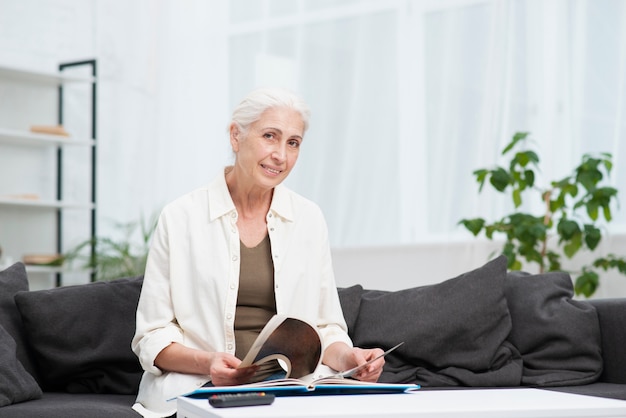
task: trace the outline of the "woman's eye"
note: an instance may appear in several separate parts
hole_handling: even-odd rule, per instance
[[[275,136],[271,133],[265,133],[264,136],[264,138],[269,139],[271,139]]]
[[[294,148],[298,148],[300,145],[300,141],[296,140],[292,140],[288,142],[289,145]]]

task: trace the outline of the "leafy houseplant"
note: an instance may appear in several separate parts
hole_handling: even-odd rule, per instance
[[[510,193],[515,209],[522,205],[522,197],[531,192],[542,202],[543,213],[539,215],[517,211],[491,223],[482,218],[463,219],[459,222],[476,237],[482,230],[491,241],[495,234],[504,234],[506,239],[501,253],[507,256],[509,269],[519,271],[522,267],[521,259],[538,264],[540,272],[562,270],[562,255],[571,260],[580,250],[587,249],[593,252],[599,245],[603,232],[599,225],[602,216],[607,223],[612,221],[611,203],[617,200],[617,189],[601,184],[612,170],[612,155],[604,152],[598,156],[584,154],[581,162],[570,175],[558,181],[550,181],[550,187],[540,188],[535,185],[536,172],[539,168],[539,158],[536,152],[528,148],[529,132],[517,132],[501,154],[511,156],[508,167],[497,167],[490,169],[479,169],[473,172],[479,187],[479,193],[487,183],[500,193]],[[575,293],[589,297],[596,291],[599,283],[598,270],[616,269],[626,276],[626,259],[612,254],[594,259],[589,265],[583,266],[575,281]]]
[[[123,238],[119,240],[107,237],[98,237],[84,241],[64,255],[67,261],[82,260],[84,266],[94,271],[96,281],[106,281],[118,278],[135,276],[144,274],[149,248],[150,239],[156,225],[156,221],[152,220],[146,224],[144,220],[140,222],[120,223],[115,224],[117,229],[121,229]],[[139,242],[132,239],[139,227]],[[85,250],[93,248],[94,250],[85,255]]]

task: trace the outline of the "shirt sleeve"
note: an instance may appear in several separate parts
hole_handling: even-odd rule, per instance
[[[353,344],[347,332],[347,326],[343,314],[338,294],[334,274],[330,246],[328,238],[328,230],[325,220],[320,212],[319,228],[318,229],[321,233],[320,243],[321,247],[320,252],[320,264],[321,268],[320,275],[320,307],[318,325],[323,338],[325,348],[336,342],[343,342],[352,348]]]
[[[138,357],[141,365],[145,371],[158,375],[162,374],[161,370],[154,365],[155,358],[165,348],[173,342],[183,342],[183,334],[175,319],[170,291],[168,237],[165,218],[162,214],[153,236],[137,310],[136,319],[136,332],[132,341],[132,349]]]

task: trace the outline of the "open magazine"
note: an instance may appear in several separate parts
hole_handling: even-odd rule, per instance
[[[200,398],[222,393],[234,393],[257,392],[273,393],[277,396],[312,395],[331,395],[364,394],[407,393],[417,391],[421,385],[413,384],[391,383],[378,383],[366,382],[350,379],[328,378],[317,379],[309,383],[300,379],[286,378],[234,386],[227,386],[201,387],[179,396],[187,397]]]
[[[322,356],[322,342],[318,329],[305,321],[300,319],[283,315],[274,315],[263,328],[238,368],[243,368],[263,363],[274,359],[278,360],[286,369],[286,377],[299,378],[313,373],[320,364]]]
[[[321,394],[358,392],[359,393],[376,393],[401,392],[418,389],[420,385],[408,384],[393,384],[364,382],[350,378],[360,370],[379,358],[386,355],[404,343],[398,344],[375,358],[360,366],[344,371],[335,371],[321,364],[322,354],[322,339],[316,327],[303,320],[283,315],[275,315],[270,319],[253,344],[239,367],[243,368],[275,359],[282,363],[286,370],[285,378],[233,386],[203,387],[181,396],[199,396],[205,394],[260,391],[288,394],[310,392]]]

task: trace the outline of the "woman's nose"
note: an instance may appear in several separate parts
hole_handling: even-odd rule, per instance
[[[285,160],[286,150],[284,146],[277,146],[274,150],[272,154],[272,158],[277,161],[281,162]]]

